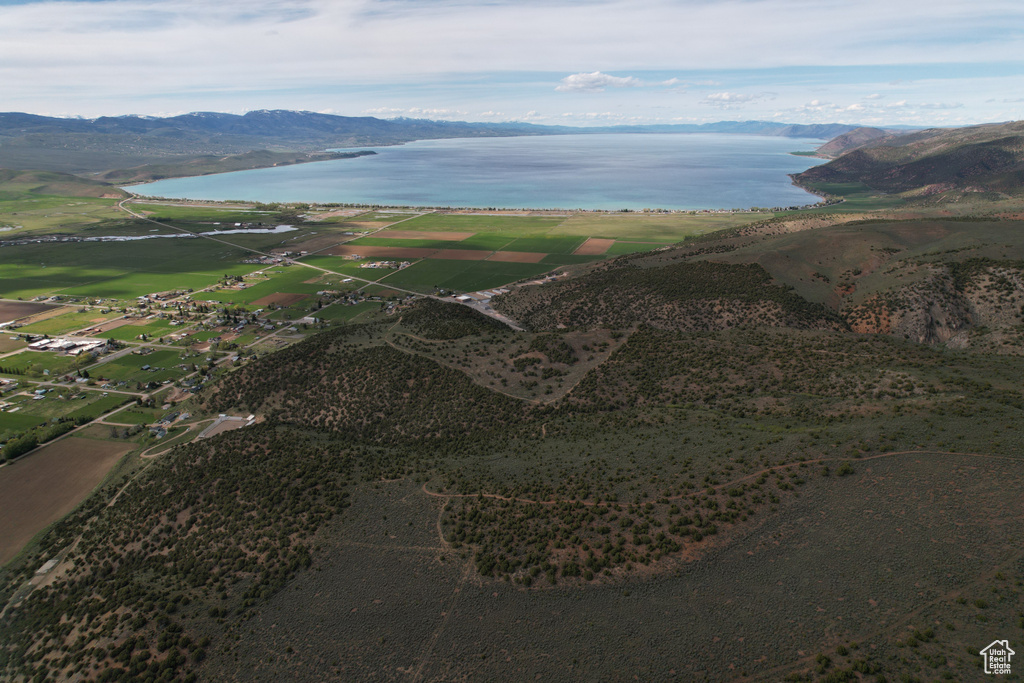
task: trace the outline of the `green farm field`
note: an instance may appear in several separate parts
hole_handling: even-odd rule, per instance
[[[86,361],[78,357],[66,356],[51,351],[32,351],[26,350],[19,353],[0,359],[0,372],[11,374],[25,374],[36,377],[41,377],[47,370],[51,375],[65,372]]]
[[[128,301],[143,294],[174,289],[205,289],[222,277],[251,273],[255,266],[241,263],[255,249],[263,252],[292,245],[325,243],[374,222],[382,226],[398,220],[400,231],[476,233],[460,241],[373,236],[351,240],[354,245],[525,252],[546,254],[538,265],[484,261],[473,263],[443,259],[430,263],[416,263],[404,272],[362,269],[359,262],[328,256],[309,256],[305,262],[347,276],[428,292],[435,286],[465,291],[498,286],[555,268],[648,249],[704,232],[731,227],[758,218],[760,214],[682,215],[669,216],[584,214],[568,216],[536,216],[429,214],[414,216],[381,212],[346,218],[350,223],[317,222],[300,225],[297,232],[274,235],[222,235],[215,240],[197,239],[95,243],[23,245],[11,248],[0,263],[0,296],[12,298],[59,294],[69,297],[102,298]],[[133,201],[130,206],[170,225],[198,232],[233,228],[235,223],[259,222],[269,226],[284,219],[276,212],[255,210],[251,205],[202,205]],[[244,289],[198,293],[194,298],[247,306],[262,297],[277,293],[313,294],[325,285],[307,282],[317,277],[315,272],[276,277]],[[110,221],[92,229],[111,234],[142,234],[163,229],[151,222],[131,219],[115,209]],[[591,236],[619,239],[601,256],[577,256],[572,253]],[[66,316],[59,321],[38,323],[31,331],[56,335],[71,331],[79,321]],[[127,329],[110,335],[119,338],[134,331]],[[38,197],[24,199],[42,207]]]
[[[473,248],[465,246],[464,241],[447,241],[427,239],[388,238],[375,236],[363,237],[347,242],[352,246],[373,246],[440,249],[451,248],[456,248],[460,249]],[[511,240],[505,240],[506,243]]]
[[[426,293],[438,288],[460,291],[472,291],[500,286],[524,278],[539,275],[551,269],[551,265],[479,261],[467,261],[432,259],[424,259],[403,270],[397,271],[387,277],[380,280],[380,284],[405,288]]]
[[[90,309],[81,312],[77,311],[71,311],[56,317],[46,319],[20,328],[23,333],[58,335],[76,331],[120,316],[120,313],[113,312],[104,314],[98,309]]]
[[[77,386],[73,388],[60,388],[47,392],[44,399],[37,401],[27,396],[16,396],[12,402],[20,405],[21,409],[15,413],[6,413],[7,415],[16,416],[22,415],[35,417],[45,421],[56,418],[88,416],[95,417],[125,402],[128,398],[125,394],[103,395],[107,392],[81,389]]]
[[[126,214],[117,208],[118,199],[109,199],[89,197],[71,197],[31,194],[4,186],[0,193],[0,228],[11,227],[16,229],[4,233],[5,238],[36,232],[58,229],[64,230],[71,226],[81,227],[125,219]]]
[[[68,413],[66,417],[74,419],[82,418],[95,419],[132,399],[130,396],[123,394],[111,394],[104,396],[97,392],[93,391],[87,397],[76,409]]]
[[[364,301],[354,305],[348,305],[334,304],[320,309],[312,314],[316,317],[331,322],[343,321],[348,322],[366,317],[366,314],[378,311],[380,308],[380,303],[376,301]]]
[[[436,214],[428,214],[402,222],[400,230],[421,231],[467,232],[495,233],[520,237],[544,235],[562,223],[565,218],[559,217],[555,218],[527,216]]]
[[[544,253],[549,254],[570,254],[587,240],[583,237],[545,236],[541,237],[529,237],[517,239],[503,247],[503,251]]]
[[[192,288],[197,289],[209,286],[225,274],[231,275],[251,272],[253,265],[240,263],[248,255],[244,251],[208,240],[198,239],[95,243],[28,244],[5,248],[0,266],[0,296],[11,298],[56,294],[89,298],[131,299],[152,292]]]
[[[129,425],[142,424],[148,424],[156,422],[166,411],[159,409],[133,407],[120,411],[110,418],[108,421],[112,423]]]
[[[247,205],[241,204],[236,205],[180,204],[169,202],[151,202],[134,200],[128,203],[128,207],[137,213],[141,213],[153,220],[170,220],[181,219],[193,221],[206,221],[227,223],[244,222],[260,222],[267,223],[271,222],[275,213],[268,211],[259,211]]]
[[[161,382],[168,379],[178,379],[186,373],[176,366],[190,361],[181,359],[181,352],[169,350],[160,350],[144,355],[129,354],[95,367],[89,373],[96,378],[102,378],[112,381],[141,382]],[[149,365],[151,370],[142,370],[143,366]]]
[[[573,215],[551,230],[549,234],[610,238],[616,238],[623,241],[653,241],[669,243],[679,242],[688,237],[735,227],[770,218],[772,214],[747,212],[704,214],[638,214],[634,213],[618,214],[583,213]]]
[[[379,271],[371,269],[362,268],[360,264],[365,263],[366,259],[358,261],[335,256],[314,255],[303,258],[301,262],[345,276],[353,276],[359,279],[373,281],[390,271]],[[314,274],[309,277],[315,277],[315,271],[310,271]]]
[[[0,436],[8,437],[7,436],[23,432],[44,423],[46,419],[42,417],[18,411],[19,412],[0,412]]]
[[[122,341],[133,341],[143,334],[149,337],[158,337],[173,332],[176,328],[171,326],[169,320],[163,319],[142,320],[143,324],[131,324],[120,326],[98,335],[109,340],[110,338]]]

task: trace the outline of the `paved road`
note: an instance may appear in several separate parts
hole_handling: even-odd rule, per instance
[[[389,289],[417,297],[431,298],[437,300],[468,305],[476,310],[505,324],[518,331],[525,331],[508,318],[498,313],[488,306],[482,304],[476,305],[465,302],[459,302],[449,297],[441,297],[414,291],[391,285],[385,282],[374,281],[343,273],[339,273],[330,269],[291,259],[287,259],[288,263],[308,268],[329,274],[350,277],[367,285],[376,284]],[[127,205],[134,198],[126,198],[117,204],[121,209],[138,219],[176,230],[180,232],[211,240],[232,247],[240,249],[269,258],[275,258],[274,255],[247,247],[237,245],[211,236],[193,232],[164,222],[152,219],[131,210]],[[384,226],[379,230],[384,230],[404,221],[409,220],[424,214],[419,214]]]

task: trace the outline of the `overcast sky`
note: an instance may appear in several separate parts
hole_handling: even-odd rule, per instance
[[[1013,0],[439,0],[0,0],[0,110],[56,115],[176,114],[192,111],[308,110],[348,115],[399,116],[472,121],[522,121],[576,125],[697,122],[758,119],[800,123],[833,122],[873,124],[950,125],[1024,119],[1024,2]]]

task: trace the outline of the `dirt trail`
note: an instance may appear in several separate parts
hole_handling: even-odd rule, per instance
[[[428,641],[420,658],[420,662],[412,673],[412,682],[417,683],[423,680],[425,668],[429,663],[436,645],[457,606],[462,593],[473,569],[474,564],[471,560],[467,562],[461,578],[453,591],[446,608],[442,614],[440,622]]]

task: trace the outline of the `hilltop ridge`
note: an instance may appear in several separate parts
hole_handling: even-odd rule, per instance
[[[826,185],[860,184],[877,192],[899,195],[904,198],[934,202],[940,199],[950,200],[966,196],[995,199],[1021,195],[1024,184],[1024,121],[950,129],[933,129],[893,136],[875,137],[851,149],[835,139],[840,156],[831,162],[815,167],[795,176],[796,184],[813,189],[827,189]]]
[[[353,117],[290,110],[259,110],[240,115],[214,112],[197,112],[169,117],[127,116],[105,116],[92,119],[60,118],[13,112],[0,114],[0,168],[55,170],[74,173],[108,171],[214,155],[238,155],[259,150],[275,153],[319,152],[325,149],[388,145],[426,139],[610,133],[726,133],[827,139],[855,128],[844,123],[807,126],[760,121],[582,128],[513,122],[501,123],[480,123],[404,118]]]

